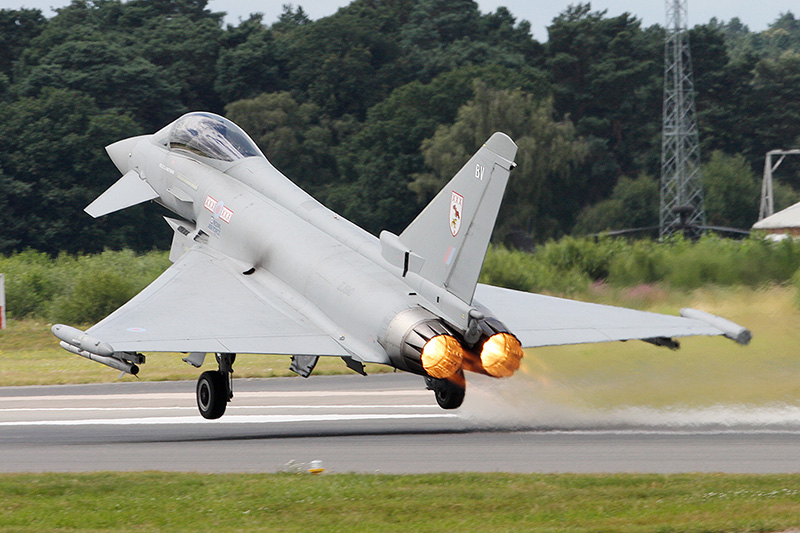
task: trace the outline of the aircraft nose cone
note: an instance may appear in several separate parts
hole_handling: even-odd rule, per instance
[[[131,157],[134,147],[140,139],[138,136],[118,141],[106,147],[106,151],[113,162],[122,174],[125,174],[130,169],[131,163]]]

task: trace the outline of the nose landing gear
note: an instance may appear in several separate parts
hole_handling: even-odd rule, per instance
[[[227,404],[233,397],[232,382],[231,375],[233,371],[232,366],[236,356],[230,353],[215,354],[220,370],[203,372],[198,379],[196,390],[197,405],[201,415],[207,419],[219,419],[225,412]]]

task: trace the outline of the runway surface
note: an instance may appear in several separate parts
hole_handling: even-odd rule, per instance
[[[140,471],[145,470],[216,472],[271,472],[305,468],[313,460],[321,460],[327,472],[427,473],[432,472],[632,472],[665,473],[685,472],[800,473],[800,409],[788,405],[759,408],[715,406],[696,410],[621,408],[610,410],[577,410],[571,407],[509,402],[480,379],[470,384],[464,407],[455,411],[441,411],[420,377],[403,374],[379,375],[235,380],[235,397],[222,420],[203,420],[196,410],[193,382],[153,383],[0,388],[0,472]]]

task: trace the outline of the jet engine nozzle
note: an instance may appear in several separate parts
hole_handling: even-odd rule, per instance
[[[504,324],[495,318],[490,316],[477,319],[473,326],[478,330],[479,340],[469,347],[464,362],[464,369],[470,371],[487,375],[498,378],[508,377],[512,375],[519,369],[524,353],[520,341],[508,329]]]
[[[524,355],[520,342],[514,335],[506,332],[499,332],[488,338],[483,344],[480,354],[481,365],[488,374],[494,377],[510,377],[519,369],[521,360]]]
[[[439,317],[421,307],[413,307],[400,312],[389,321],[387,328],[381,336],[380,341],[390,358],[392,365],[399,369],[425,376],[437,378],[449,378],[461,369],[465,355],[465,350],[456,336],[456,332]]]
[[[438,378],[448,378],[454,375],[462,366],[465,354],[464,349],[459,341],[451,335],[443,334],[431,338],[424,346],[421,355],[422,366],[431,377]]]

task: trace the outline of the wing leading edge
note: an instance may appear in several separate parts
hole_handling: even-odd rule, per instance
[[[108,344],[117,352],[199,352],[350,356],[349,352],[316,325],[251,276],[245,275],[235,262],[202,246],[198,246],[189,251],[144,290],[86,332]]]
[[[695,318],[672,316],[605,305],[582,302],[501,288],[479,283],[474,300],[485,306],[517,336],[524,348],[532,347],[631,340],[649,340],[699,335],[723,335],[746,345],[750,339],[750,331],[731,322],[694,310],[685,310],[681,313]]]

